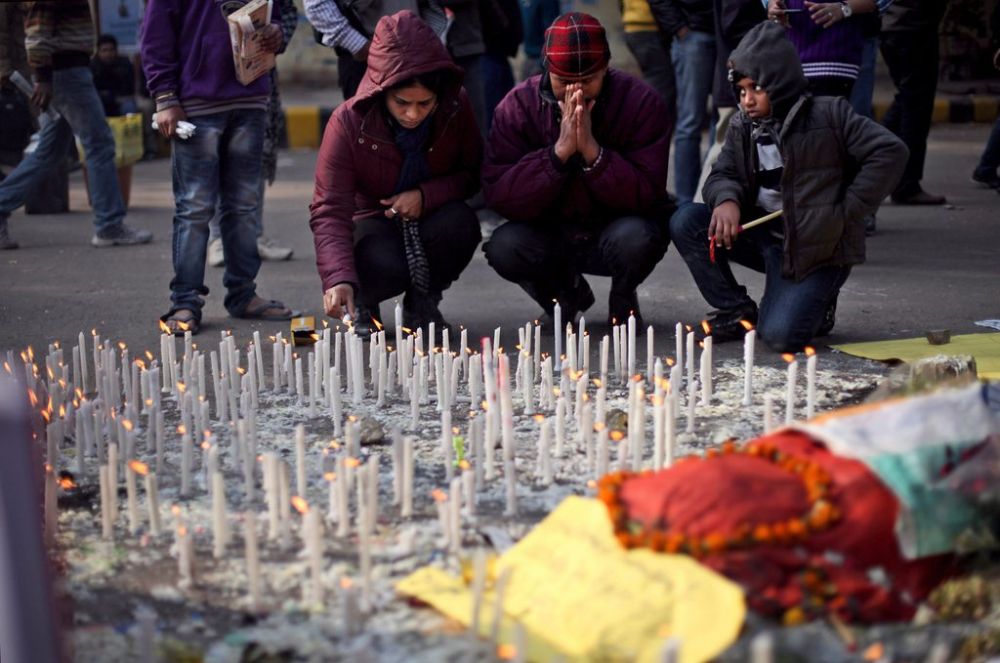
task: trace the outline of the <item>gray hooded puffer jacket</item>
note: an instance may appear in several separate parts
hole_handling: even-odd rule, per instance
[[[774,133],[785,164],[781,184],[784,232],[782,277],[800,280],[822,266],[859,264],[865,260],[864,216],[873,213],[898,182],[908,155],[906,146],[889,131],[869,119],[856,115],[843,97],[810,97],[797,53],[782,29],[777,23],[764,22],[750,30],[730,56],[729,67],[734,83],[747,76],[768,92],[773,112]],[[756,177],[758,167],[752,120],[742,110],[731,122],[722,151],[703,188],[704,199],[711,208],[729,199],[740,205],[745,220],[751,220],[758,192]]]

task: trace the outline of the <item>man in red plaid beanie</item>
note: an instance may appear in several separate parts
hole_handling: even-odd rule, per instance
[[[665,189],[672,117],[658,93],[641,80],[609,67],[610,51],[603,26],[591,15],[572,11],[557,18],[545,32],[542,73],[524,81],[507,95],[495,111],[482,172],[486,204],[509,221],[496,230],[484,248],[488,262],[503,278],[519,284],[550,315],[557,300],[568,322],[594,304],[594,296],[583,274],[611,276],[608,321],[623,322],[633,313],[642,326],[636,289],[665,254],[669,240],[667,223],[673,208]]]

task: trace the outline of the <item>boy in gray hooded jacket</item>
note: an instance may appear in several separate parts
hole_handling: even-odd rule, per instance
[[[895,187],[907,158],[907,147],[888,130],[854,113],[846,100],[836,97],[811,97],[796,51],[780,25],[766,21],[750,30],[730,56],[729,75],[740,103],[740,111],[731,122],[722,152],[703,188],[704,203],[682,206],[670,220],[671,237],[687,264],[704,298],[718,310],[708,319],[715,343],[741,338],[745,330],[742,321],[758,325],[758,333],[769,347],[780,352],[795,352],[833,327],[837,297],[853,266],[865,260],[864,220]],[[759,308],[730,270],[730,260],[766,274],[765,288]],[[743,232],[743,225],[770,214],[774,219]]]

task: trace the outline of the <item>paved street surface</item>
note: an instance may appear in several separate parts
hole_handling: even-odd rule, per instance
[[[887,203],[878,216],[879,233],[868,241],[868,263],[856,268],[841,295],[836,329],[827,342],[838,343],[922,335],[929,328],[949,328],[955,333],[985,331],[972,323],[983,318],[1000,318],[1000,195],[974,186],[968,179],[988,134],[988,124],[936,125],[932,131],[925,188],[948,196],[951,205],[945,208],[898,207]],[[158,350],[157,318],[169,308],[172,202],[169,159],[136,164],[129,223],[154,232],[155,242],[144,247],[95,249],[88,244],[93,231],[80,172],[71,175],[71,214],[27,217],[20,210],[10,218],[11,232],[23,248],[0,253],[0,349],[44,348],[48,342],[75,343],[77,332],[96,328],[103,337],[123,340],[134,350]],[[296,250],[291,262],[264,262],[258,281],[260,295],[283,301],[310,314],[322,315],[320,284],[316,274],[307,208],[313,189],[314,151],[286,151],[280,155],[278,180],[266,196],[265,231]],[[516,327],[541,313],[519,288],[496,277],[479,251],[470,266],[444,299],[443,312],[448,321],[470,327],[473,339],[503,325],[505,346],[516,344]],[[673,324],[679,320],[696,324],[708,310],[673,246],[639,293],[642,312],[658,332],[657,352],[672,355]],[[222,270],[208,267],[206,283],[211,290],[199,339],[214,344],[221,330],[232,328],[242,343],[257,328],[267,335],[286,328],[287,323],[261,323],[228,318],[222,304]],[[608,278],[591,278],[598,300],[587,316],[591,334],[604,334]],[[760,296],[762,277],[741,269],[754,297]],[[848,370],[862,367],[863,362],[841,356],[826,358]],[[716,351],[720,357],[736,357],[741,349],[733,343]],[[762,361],[777,364],[781,358],[765,351]],[[383,305],[383,317],[392,320],[392,302]]]

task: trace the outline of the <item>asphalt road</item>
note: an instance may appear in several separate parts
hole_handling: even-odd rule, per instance
[[[836,343],[916,336],[931,328],[949,328],[955,333],[984,331],[972,323],[983,318],[1000,318],[1000,195],[974,186],[968,179],[989,131],[988,124],[936,125],[931,134],[925,187],[947,195],[951,204],[943,208],[898,207],[887,203],[879,213],[879,233],[868,241],[868,263],[855,269],[840,297],[837,326],[827,342]],[[171,276],[171,224],[173,204],[168,159],[136,164],[128,222],[155,233],[154,243],[141,247],[94,249],[88,244],[93,231],[80,172],[71,175],[71,213],[27,216],[20,210],[11,217],[10,228],[22,248],[0,254],[0,349],[44,348],[54,339],[70,345],[81,330],[124,341],[134,350],[158,350],[157,317],[169,308],[168,286]],[[307,206],[311,197],[315,151],[286,151],[280,155],[278,180],[266,196],[265,231],[296,250],[293,261],[264,263],[258,280],[259,293],[318,316],[322,314],[320,284],[316,273]],[[471,265],[445,297],[442,310],[449,321],[469,327],[473,338],[503,326],[505,344],[516,344],[516,327],[541,313],[519,288],[496,277],[478,251]],[[638,293],[646,321],[658,328],[657,352],[672,355],[672,331],[675,321],[698,322],[709,310],[673,247]],[[267,335],[286,327],[286,323],[261,323],[228,318],[222,304],[222,269],[207,268],[206,283],[211,290],[199,339],[215,344],[220,330],[233,329],[241,343],[257,328]],[[604,334],[608,278],[590,278],[598,299],[590,314],[591,333]],[[759,275],[743,270],[738,272],[758,298],[763,281]],[[848,370],[860,367],[858,360],[835,355],[828,358]],[[736,356],[741,349],[732,344],[718,348],[718,357]],[[781,359],[765,351],[762,361],[778,363]],[[383,315],[391,320],[391,303],[383,304]]]

